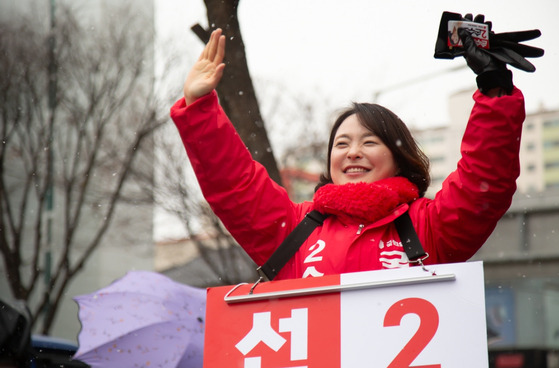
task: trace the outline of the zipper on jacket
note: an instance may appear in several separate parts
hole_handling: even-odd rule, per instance
[[[356,233],[357,235],[361,234],[363,227],[364,229],[364,224],[360,224],[358,227],[357,233]]]

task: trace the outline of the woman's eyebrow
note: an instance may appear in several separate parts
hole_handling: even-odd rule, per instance
[[[358,138],[379,137],[373,132],[368,132],[363,134]],[[337,140],[343,138],[347,139],[351,139],[351,136],[348,134],[341,134],[337,136],[336,136],[334,140]]]
[[[345,138],[350,139],[350,136],[347,134],[340,134],[340,135],[335,137],[335,140],[337,140],[341,138]]]

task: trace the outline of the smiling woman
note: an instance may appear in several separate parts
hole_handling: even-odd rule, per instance
[[[321,176],[317,189],[327,183],[341,184],[349,182],[372,182],[398,175],[406,178],[418,187],[420,197],[424,194],[430,184],[429,171],[429,162],[427,156],[421,151],[406,125],[390,110],[377,104],[359,103],[354,103],[352,107],[342,112],[335,122],[331,131],[328,147],[328,154],[327,173]]]
[[[345,120],[336,133],[333,148],[330,154],[330,171],[333,183],[340,185],[351,182],[368,182],[370,183],[396,175],[398,168],[396,163],[390,150],[377,135],[374,134],[361,123],[356,115],[352,115]]]
[[[322,224],[313,230],[296,253],[277,274],[277,279],[308,277],[410,266],[395,221],[407,212],[413,228],[429,257],[424,263],[445,263],[466,261],[480,248],[509,206],[516,188],[515,181],[519,174],[519,140],[525,115],[523,94],[512,86],[512,75],[503,63],[491,59],[478,79],[480,89],[474,95],[475,102],[462,143],[462,155],[455,172],[451,173],[434,199],[422,197],[429,184],[428,161],[416,144],[405,124],[390,110],[374,104],[356,103],[340,115],[331,132],[328,150],[328,165],[311,202],[293,203],[285,190],[270,179],[264,167],[254,160],[220,106],[215,89],[224,72],[225,39],[219,29],[213,32],[208,44],[186,78],[183,95],[170,110],[205,197],[229,231],[258,265],[263,265],[308,213],[315,210],[328,215]],[[466,47],[466,59],[470,65],[488,57]]]

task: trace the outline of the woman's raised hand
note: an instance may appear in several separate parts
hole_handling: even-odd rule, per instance
[[[217,85],[222,77],[225,66],[223,62],[225,51],[225,36],[222,35],[222,29],[215,29],[212,33],[208,42],[199,58],[190,71],[187,77],[183,88],[185,100],[187,105],[192,103],[197,99],[211,92]]]

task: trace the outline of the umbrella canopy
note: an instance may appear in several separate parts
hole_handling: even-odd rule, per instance
[[[90,294],[78,296],[73,299],[79,304],[79,318],[83,326],[78,336],[79,348],[74,357],[94,367],[176,367],[193,368],[202,367],[206,294],[205,290],[178,283],[158,273],[143,271],[132,271],[109,286]]]

